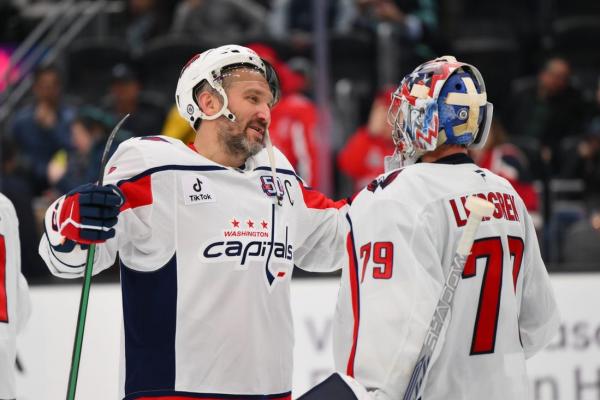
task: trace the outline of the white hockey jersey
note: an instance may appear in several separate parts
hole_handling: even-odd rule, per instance
[[[30,311],[30,300],[27,282],[21,272],[21,264],[20,247],[17,216],[13,204],[0,192],[0,399],[12,399],[16,398],[15,377],[16,343],[16,335],[23,328],[29,317]]]
[[[284,156],[276,149],[277,183],[273,180],[266,150],[249,159],[242,169],[226,168],[205,158],[178,140],[162,136],[131,139],[121,144],[106,166],[104,184],[118,184],[126,198],[116,229],[116,237],[97,247],[93,273],[111,267],[118,253],[121,268],[124,326],[121,399],[138,399],[151,394],[153,398],[218,398],[223,395],[236,395],[236,399],[259,395],[269,399],[291,399],[293,329],[289,298],[289,287],[293,266],[323,272],[341,268],[344,256],[345,202],[334,203],[302,183]],[[46,233],[40,244],[40,253],[53,273],[62,277],[82,276],[86,253],[79,248],[65,249],[52,223],[63,202],[60,198],[48,211],[46,217]],[[278,193],[282,205],[275,205],[272,199]]]
[[[548,275],[541,257],[534,228],[522,201],[508,182],[487,170],[479,168],[464,154],[446,157],[437,163],[418,164],[380,176],[354,199],[347,218],[352,228],[347,240],[348,266],[344,268],[334,323],[334,346],[336,369],[353,377],[370,390],[376,399],[401,399],[408,383],[468,215],[464,206],[467,196],[475,194],[495,204],[495,212],[491,218],[482,222],[458,287],[445,337],[441,339],[425,384],[423,400],[453,399],[519,400],[528,398],[528,382],[524,361],[546,345],[558,329],[558,314]]]

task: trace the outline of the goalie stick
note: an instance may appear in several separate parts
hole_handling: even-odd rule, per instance
[[[423,390],[425,379],[431,359],[436,348],[442,328],[451,308],[456,289],[460,281],[465,264],[468,257],[478,228],[483,218],[491,216],[495,208],[494,204],[475,196],[470,196],[467,200],[465,206],[470,212],[467,222],[462,234],[442,291],[434,312],[432,320],[426,333],[423,345],[420,352],[404,395],[402,400],[419,400]]]
[[[90,244],[88,250],[84,275],[84,279],[79,306],[78,318],[75,337],[71,365],[68,385],[67,400],[74,400],[76,390],[81,353],[84,333],[88,304],[95,251],[95,244]],[[127,113],[113,129],[108,138],[102,155],[98,185],[103,186],[104,171],[106,164],[108,154],[112,145],[113,140],[120,128],[129,116]]]

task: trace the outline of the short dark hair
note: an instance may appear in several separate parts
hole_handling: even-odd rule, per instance
[[[112,116],[101,109],[94,106],[82,106],[71,123],[79,123],[85,127],[89,132],[99,128],[106,137],[111,128],[115,123],[115,122]]]
[[[197,100],[198,95],[204,92],[209,92],[220,95],[217,90],[212,87],[206,80],[203,80],[194,87],[193,92],[193,99],[196,104],[200,109],[200,105]],[[195,122],[193,127],[196,132],[202,122],[202,118],[197,118]]]
[[[37,82],[39,78],[43,75],[47,73],[52,73],[56,75],[60,82],[61,78],[61,72],[59,68],[55,65],[53,64],[47,64],[45,65],[40,65],[36,67],[33,73],[34,81],[35,82]]]
[[[558,61],[559,62],[565,63],[569,68],[571,68],[571,64],[569,60],[565,57],[559,54],[555,54],[547,57],[544,61],[541,70],[544,71],[548,70],[553,63]]]

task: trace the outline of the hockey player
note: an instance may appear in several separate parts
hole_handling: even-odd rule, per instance
[[[271,67],[248,48],[228,44],[193,57],[183,68],[176,88],[176,102],[179,112],[197,132],[193,146],[165,136],[134,138],[122,143],[107,164],[103,187],[84,185],[56,201],[47,211],[40,253],[54,275],[66,278],[82,276],[86,243],[98,243],[94,265],[95,274],[111,266],[118,254],[121,271],[124,324],[120,399],[186,399],[190,398],[291,399],[293,330],[289,298],[289,285],[294,265],[311,270],[328,271],[342,267],[345,224],[341,202],[334,203],[304,185],[287,160],[269,141],[270,110],[278,96],[278,83]]]
[[[16,399],[15,374],[16,350],[16,335],[23,328],[29,317],[30,311],[30,300],[27,282],[21,272],[21,258],[17,216],[13,204],[0,192],[0,399]]]
[[[520,197],[506,180],[474,164],[467,154],[467,146],[480,147],[486,140],[493,107],[487,102],[484,81],[476,68],[447,56],[423,64],[406,77],[395,92],[389,112],[397,158],[419,163],[384,173],[355,197],[349,212],[350,232],[347,239],[348,267],[344,269],[334,324],[334,349],[336,370],[355,379],[334,375],[321,386],[330,391],[346,386],[346,396],[322,397],[316,387],[302,399],[346,398],[401,399],[407,387],[468,215],[465,205],[466,196],[477,195],[495,204],[494,215],[481,223],[454,297],[450,321],[443,332],[424,382],[423,399],[528,399],[528,388],[525,361],[548,343],[558,327],[557,310],[548,275],[541,257],[533,224]],[[361,384],[370,394],[348,394],[348,381]]]

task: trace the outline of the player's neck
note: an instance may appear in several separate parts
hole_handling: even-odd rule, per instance
[[[461,146],[455,145],[442,145],[437,149],[433,151],[429,152],[425,154],[421,157],[422,162],[426,162],[431,163],[435,162],[440,159],[451,155],[458,154],[468,154],[467,149]]]

